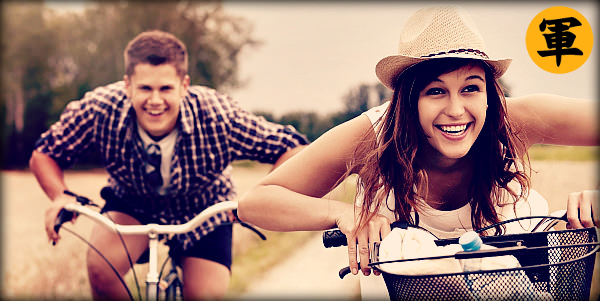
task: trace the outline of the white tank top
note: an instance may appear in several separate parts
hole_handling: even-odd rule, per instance
[[[470,206],[468,203],[463,207],[449,211],[443,211],[434,209],[422,200],[418,200],[421,204],[422,211],[419,214],[419,226],[426,228],[439,238],[447,238],[458,237],[465,232],[472,229]],[[512,205],[508,205],[501,207],[496,207],[500,220],[507,220],[516,217],[536,215],[548,215],[548,205],[546,200],[538,193],[534,190],[530,188],[528,199],[517,202],[516,206]],[[389,300],[386,287],[382,277],[368,276],[364,276],[359,271],[361,296],[362,300]],[[362,114],[368,117],[377,133],[380,125],[377,121],[381,119],[389,106],[389,101]],[[529,231],[540,220],[524,220],[519,223],[512,223],[506,224],[506,233],[521,233]],[[395,217],[393,212],[394,208],[394,196],[390,195],[387,199],[390,204],[381,206],[380,213],[394,221]],[[362,197],[358,194],[356,202],[357,207],[362,204]]]
[[[416,200],[420,205],[421,210],[419,213],[419,225],[427,229],[440,238],[445,238],[456,237],[467,231],[472,229],[471,218],[471,208],[469,204],[457,209],[448,211],[443,211],[435,209],[430,206],[423,200]],[[536,215],[548,215],[548,203],[539,193],[530,188],[527,199],[519,200],[515,205],[511,204],[496,208],[500,219],[505,220],[517,217]],[[362,113],[369,118],[377,134],[380,123],[376,123],[383,117],[390,103],[388,102]],[[512,223],[506,224],[507,233],[521,233],[530,230],[540,220],[525,220],[518,223]],[[381,206],[380,213],[394,221],[395,219],[393,212],[394,208],[394,196],[390,195],[387,199],[388,204]],[[359,194],[356,203],[357,207],[362,204],[362,198]],[[514,185],[513,189],[518,190],[519,186],[514,183],[510,183]]]

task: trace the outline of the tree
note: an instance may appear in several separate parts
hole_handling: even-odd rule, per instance
[[[238,73],[240,52],[260,44],[251,36],[252,26],[244,19],[226,14],[218,1],[94,1],[81,13],[56,14],[43,6],[43,2],[19,1],[2,1],[2,99],[0,112],[7,122],[2,134],[3,156],[16,166],[25,166],[35,140],[56,119],[68,101],[81,98],[84,93],[95,87],[122,79],[124,73],[123,52],[127,42],[142,31],[156,29],[170,32],[182,40],[188,48],[192,84],[200,84],[216,88],[234,88],[243,85]]]
[[[350,89],[343,99],[344,103],[344,109],[338,112],[331,113],[323,117],[314,112],[292,112],[284,114],[281,118],[277,119],[271,113],[265,112],[254,112],[258,115],[264,116],[267,120],[283,124],[292,125],[306,136],[311,142],[315,140],[331,128],[358,116],[367,110],[388,100],[391,95],[391,91],[381,84],[379,83],[370,85],[364,83]]]
[[[306,136],[309,141],[313,141],[332,127],[331,119],[327,117],[323,118],[314,112],[292,112],[283,115],[277,122],[281,124],[285,124],[294,126],[297,130],[306,135]]]
[[[13,167],[15,163],[20,163],[24,153],[31,149],[36,138],[46,125],[46,119],[48,115],[48,109],[51,105],[52,92],[50,86],[51,71],[47,58],[53,55],[55,49],[53,43],[54,34],[46,30],[43,14],[43,7],[40,3],[32,2],[20,3],[11,1],[2,3],[2,90],[0,103],[2,107],[2,115],[5,121],[2,134],[2,150],[3,166]]]
[[[345,110],[334,114],[332,117],[333,125],[337,125],[356,117],[370,108],[383,103],[391,96],[391,91],[381,84],[379,83],[369,85],[363,83],[353,88],[344,96]]]

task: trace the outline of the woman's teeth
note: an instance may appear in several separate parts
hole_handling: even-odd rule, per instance
[[[462,125],[438,125],[437,127],[442,131],[446,133],[453,134],[457,134],[465,131],[467,128],[469,124],[466,124]]]

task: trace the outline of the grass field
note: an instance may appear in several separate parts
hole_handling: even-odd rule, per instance
[[[529,155],[531,160],[538,161],[575,161],[579,162],[584,161],[597,161],[600,157],[600,147],[588,147],[566,146],[542,145],[535,145],[529,149]]]
[[[25,298],[30,299],[89,299],[89,291],[84,262],[86,246],[68,233],[63,233],[61,242],[53,248],[48,242],[43,229],[43,215],[48,203],[47,199],[31,174],[25,171],[2,172],[2,282],[1,295],[3,299]],[[532,155],[532,167],[536,171],[532,176],[533,187],[549,200],[550,210],[563,209],[568,192],[597,188],[598,183],[597,168],[597,152],[579,148],[567,150],[559,150],[544,147],[538,154]],[[312,233],[305,232],[287,233],[275,233],[267,232],[268,242],[260,242],[246,229],[236,228],[234,234],[234,262],[230,296],[234,298],[242,294],[247,287],[271,266],[276,264]],[[66,180],[72,190],[99,200],[99,190],[106,182],[106,174],[102,171],[78,171],[66,173]],[[234,167],[234,178],[240,194],[251,186],[268,171],[270,166],[244,163]],[[87,237],[92,223],[82,218],[72,228]],[[596,278],[592,294],[594,301],[600,293]],[[144,278],[144,265],[135,269],[142,273],[139,277]],[[348,198],[348,192],[352,189],[347,189],[344,196],[337,194],[336,198]],[[554,159],[550,161],[541,160],[537,156],[546,156]],[[555,153],[543,155],[543,151]],[[596,277],[600,274],[597,270]]]

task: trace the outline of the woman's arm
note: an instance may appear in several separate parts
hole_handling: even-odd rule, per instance
[[[323,199],[343,178],[358,146],[365,137],[365,133],[374,133],[368,117],[362,115],[354,119],[332,129],[270,173],[256,186],[244,195],[239,202],[238,214],[241,220],[252,223],[264,229],[280,231],[305,231],[329,229],[337,226],[347,237],[349,264],[352,274],[357,274],[359,267],[365,276],[371,274],[368,265],[359,266],[357,258],[362,262],[369,262],[369,246],[375,241],[379,241],[390,232],[390,221],[381,215],[372,219],[367,227],[355,235],[354,233],[356,225],[354,205],[335,200]]]
[[[536,94],[521,97],[507,98],[508,117],[528,148],[534,144],[546,144],[590,146],[599,144],[597,104],[592,101],[564,97],[548,94]]]
[[[241,219],[266,229],[280,231],[313,230],[321,230],[336,227],[339,218],[344,210],[352,211],[353,205],[333,200],[325,200],[321,198],[332,190],[341,180],[359,142],[363,139],[366,132],[372,130],[371,124],[367,117],[360,116],[332,129],[301,151],[286,161],[263,179],[259,184],[249,191],[240,199],[238,212]]]
[[[541,143],[548,144],[586,146],[599,145],[598,121],[597,104],[592,101],[563,97],[546,94],[537,94],[528,96],[507,99],[508,114],[511,121],[528,148],[532,145]],[[570,194],[567,199],[567,211],[570,227],[577,228],[596,226],[600,226],[600,208],[598,204],[598,190],[587,190],[582,192],[575,192]]]
[[[277,160],[272,166],[271,171],[273,170],[279,166],[290,158],[295,155],[307,146],[305,145],[300,145],[296,147],[289,150],[280,156]]]

